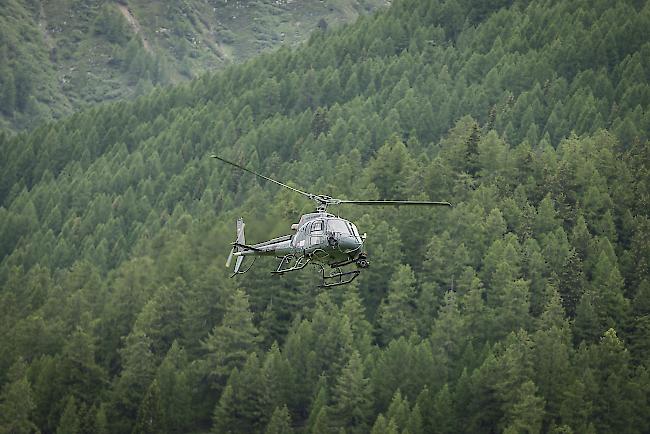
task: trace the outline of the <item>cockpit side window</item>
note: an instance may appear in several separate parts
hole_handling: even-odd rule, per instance
[[[311,232],[323,231],[323,222],[322,220],[318,220],[318,221],[313,222],[311,226]]]

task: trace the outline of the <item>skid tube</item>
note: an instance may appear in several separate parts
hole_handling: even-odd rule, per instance
[[[240,274],[244,274],[251,269],[255,262],[257,258],[258,257],[254,257],[250,264],[247,268],[242,271],[243,270],[238,270],[233,273],[230,277],[231,278],[235,277],[235,276]]]
[[[287,272],[289,272],[303,269],[306,265],[310,263],[311,259],[305,256],[297,256],[291,254],[283,256],[276,270],[270,273],[282,275]],[[293,265],[290,265],[291,261],[294,261]]]
[[[327,277],[325,274],[325,269],[321,264],[320,269],[321,267],[322,284],[318,287],[333,287],[347,284],[352,282],[362,272],[359,270],[351,270],[346,272],[342,272],[340,267],[333,267],[334,269]],[[327,283],[332,279],[333,283]]]

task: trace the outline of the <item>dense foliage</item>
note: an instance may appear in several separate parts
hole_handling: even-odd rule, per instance
[[[331,33],[314,35],[306,46],[294,51],[285,49],[172,89],[156,91],[135,101],[103,105],[16,137],[0,136],[0,348],[0,432],[186,432],[443,433],[466,432],[642,433],[650,431],[650,290],[649,149],[650,5],[640,1],[402,1],[383,12]],[[274,262],[259,260],[249,274],[232,280],[223,266],[237,215],[245,216],[250,241],[287,233],[289,225],[313,206],[298,196],[206,158],[212,151],[307,190],[349,198],[398,198],[448,200],[455,205],[449,210],[342,207],[335,209],[366,232],[371,266],[354,284],[324,291],[316,288],[317,276],[307,271],[277,278],[268,273]]]

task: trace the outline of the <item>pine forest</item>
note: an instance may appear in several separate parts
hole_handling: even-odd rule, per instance
[[[354,24],[316,28],[303,44],[269,51],[173,85],[148,87],[140,97],[93,104],[55,121],[35,122],[28,128],[0,132],[0,433],[223,433],[414,434],[437,433],[649,433],[650,423],[650,2],[643,0],[393,0],[389,6],[360,16]],[[355,223],[364,234],[370,267],[350,284],[323,289],[314,267],[274,277],[277,259],[261,257],[246,274],[231,278],[232,268],[223,267],[236,235],[235,220],[243,216],[250,243],[292,233],[290,226],[315,205],[299,195],[208,157],[213,153],[301,190],[348,199],[389,199],[449,201],[451,208],[332,206],[327,210]]]

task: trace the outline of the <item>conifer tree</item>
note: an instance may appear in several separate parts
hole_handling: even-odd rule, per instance
[[[636,408],[640,400],[634,398],[637,396],[630,380],[629,353],[615,331],[610,328],[604,334],[597,346],[591,348],[587,355],[589,364],[593,368],[599,390],[593,399],[596,428],[603,431],[622,432],[626,430],[629,422],[633,426],[638,424]]]
[[[151,351],[151,340],[145,335],[141,333],[132,333],[125,340],[125,346],[121,351],[124,367],[119,376],[115,381],[112,393],[109,419],[111,424],[111,431],[118,432],[125,432],[129,431],[138,414],[138,409],[150,386],[155,374],[155,358]]]
[[[22,359],[18,359],[9,369],[7,381],[2,388],[0,395],[0,432],[7,433],[31,433],[39,431],[32,419],[32,413],[35,407],[33,392],[26,375],[26,367],[25,363]]]
[[[181,311],[186,285],[182,278],[176,278],[171,287],[164,286],[158,290],[154,296],[143,308],[136,320],[134,328],[143,332],[152,340],[152,349],[153,353],[159,355],[166,354],[173,341],[180,337],[180,325],[182,324]]]
[[[324,419],[319,421],[322,412],[324,418],[327,411],[329,411],[327,408],[329,400],[329,395],[327,391],[327,382],[325,378],[321,376],[316,388],[316,394],[311,404],[309,411],[309,416],[306,425],[307,431],[310,432],[315,431],[317,423],[323,423]]]
[[[95,346],[92,337],[81,328],[77,328],[72,334],[68,341],[63,349],[63,357],[59,366],[64,382],[68,387],[69,392],[73,394],[81,403],[92,404],[106,380],[106,372],[95,362]]]
[[[389,431],[387,422],[384,416],[380,413],[375,421],[372,429],[371,434],[388,434],[389,432],[396,433],[398,432],[394,422],[392,423],[391,427],[393,428]]]
[[[372,335],[372,326],[366,318],[365,309],[359,294],[358,286],[353,282],[346,290],[343,296],[343,300],[341,308],[341,313],[349,319],[354,341],[354,347],[359,350],[362,357],[370,352],[371,339]]]
[[[536,237],[540,239],[542,235],[556,229],[558,224],[556,218],[557,214],[552,200],[550,194],[547,194],[538,206],[537,212],[534,223],[534,232]]]
[[[385,345],[395,338],[402,336],[407,336],[412,332],[416,330],[413,307],[415,303],[415,276],[409,265],[400,265],[389,283],[389,291],[384,302],[379,308],[378,317],[380,332],[379,341]]]
[[[140,405],[132,434],[148,434],[161,433],[164,427],[163,421],[163,416],[161,411],[160,398],[161,400],[160,391],[157,379],[154,379],[148,389]]]
[[[203,344],[204,348],[207,352],[205,359],[206,371],[212,387],[219,388],[225,381],[233,368],[243,366],[249,353],[255,350],[260,339],[257,330],[252,321],[252,314],[249,309],[248,297],[243,290],[239,289],[232,294],[221,324],[215,326]]]
[[[102,402],[97,410],[95,414],[94,429],[96,434],[109,434],[108,426],[108,422],[106,416],[105,406]]]
[[[442,387],[442,373],[438,371],[429,342],[425,340],[420,343],[414,336],[411,340],[401,337],[391,342],[377,357],[370,377],[373,388],[373,394],[377,409],[383,412],[388,407],[397,389],[399,389],[402,395],[414,402],[422,390],[423,385],[433,388]]]
[[[455,416],[452,395],[446,382],[435,396],[433,402],[432,427],[438,432],[442,434],[449,434],[457,431],[457,427],[458,425]]]
[[[586,291],[582,296],[576,310],[576,315],[573,329],[575,342],[579,343],[584,340],[585,342],[590,343],[596,342],[599,336],[603,332],[602,327],[603,325],[596,311],[596,297],[593,291]]]
[[[624,283],[617,266],[608,256],[605,252],[601,252],[593,272],[592,284],[596,298],[596,311],[598,315],[602,329],[606,329],[612,327],[622,324],[627,315],[628,307],[628,303],[623,294],[623,287]]]
[[[386,413],[386,418],[389,422],[392,421],[394,422],[398,429],[405,430],[410,414],[410,407],[408,399],[404,398],[398,389],[395,393],[390,404]]]
[[[458,369],[454,369],[454,363],[459,359],[467,341],[466,336],[464,318],[460,312],[455,292],[449,291],[445,294],[443,305],[440,310],[438,317],[434,323],[430,339],[431,341],[431,347],[439,367],[439,372],[444,372],[445,380],[450,381]]]
[[[304,350],[312,351],[316,361],[315,367],[318,373],[322,373],[326,376],[329,385],[333,385],[348,361],[349,354],[353,351],[353,337],[349,319],[346,315],[342,315],[339,308],[332,301],[328,293],[323,293],[317,299],[317,305],[312,317],[311,326],[314,334],[310,343]]]
[[[190,382],[188,378],[187,367],[187,358],[185,352],[180,346],[177,341],[174,341],[158,369],[156,376],[157,386],[160,392],[159,402],[160,410],[160,426],[165,428],[165,431],[169,433],[180,433],[186,431],[192,419],[192,410],[191,401],[192,395]]]
[[[530,305],[528,297],[529,295],[529,282],[522,279],[518,279],[514,281],[507,282],[498,296],[498,305],[495,309],[496,336],[505,336],[510,332],[528,328],[530,324],[530,318],[529,311]]]
[[[352,433],[356,432],[360,433],[367,432],[369,415],[372,407],[371,391],[369,381],[364,375],[364,369],[359,351],[354,350],[348,362],[342,371],[337,381],[332,393],[332,415],[331,420],[337,426],[345,429],[347,433]]]
[[[78,410],[73,396],[69,396],[66,402],[65,407],[61,416],[57,430],[57,434],[65,434],[69,433],[72,434],[76,434],[80,433],[80,422]]]
[[[533,381],[529,380],[520,385],[517,391],[517,400],[508,411],[506,414],[507,422],[504,432],[510,434],[525,432],[534,433],[541,431],[544,402],[543,398],[536,396],[536,388]]]
[[[320,410],[316,416],[313,425],[311,432],[313,434],[330,434],[334,432],[331,426],[329,419],[329,407],[325,406],[320,409]]]
[[[381,199],[391,199],[396,197],[400,197],[410,173],[415,168],[415,163],[409,154],[404,143],[395,136],[393,136],[377,151],[377,155],[370,163],[368,167],[368,172],[370,179],[377,188]]]
[[[640,360],[650,355],[650,334],[647,333],[650,331],[650,281],[644,279],[640,284],[636,295],[632,303],[632,309],[631,330],[629,331],[630,349],[632,356],[635,360]]]
[[[183,315],[181,328],[183,332],[181,343],[190,356],[201,352],[200,341],[205,338],[215,325],[223,316],[228,296],[232,291],[229,287],[230,280],[224,280],[220,269],[213,267],[209,267],[201,275],[196,277],[192,285],[185,288],[186,296],[181,299],[181,312],[191,312],[190,315]]]
[[[424,432],[429,432],[433,430],[434,423],[433,420],[433,396],[428,387],[424,386],[418,395],[416,399],[415,404],[418,408],[420,412],[421,418],[421,427]]]
[[[287,359],[282,355],[276,342],[274,342],[266,354],[263,364],[263,375],[268,385],[269,399],[278,409],[280,405],[286,405],[292,402],[291,397],[291,393],[293,382],[295,381],[291,367]]]
[[[463,317],[467,333],[470,338],[479,342],[484,342],[490,334],[493,328],[493,316],[492,312],[486,305],[484,298],[484,289],[482,283],[473,269],[468,268],[464,274],[465,278],[458,282],[465,293],[459,301],[462,307]]]
[[[571,249],[564,265],[558,274],[558,288],[562,297],[562,303],[568,315],[573,318],[576,314],[577,306],[584,292],[585,279],[583,269],[583,264],[577,252],[573,249]]]
[[[261,364],[256,353],[252,353],[247,359],[240,372],[237,368],[233,369],[223,393],[213,412],[213,433],[233,433],[260,432],[265,428],[271,415],[267,383],[265,381]]]
[[[583,374],[581,379],[577,378],[564,389],[562,403],[560,408],[560,412],[562,423],[570,427],[574,432],[597,433],[596,429],[593,423],[593,403],[592,399],[597,392],[597,386],[593,377],[592,371],[589,370]]]
[[[538,387],[541,395],[545,398],[546,406],[544,418],[548,426],[559,421],[561,403],[563,398],[562,393],[571,377],[570,363],[571,349],[571,339],[569,322],[565,318],[559,295],[556,290],[552,290],[550,299],[540,320],[540,329],[535,332],[532,339],[535,343],[534,354],[535,375],[533,380]]]
[[[480,426],[496,426],[503,414],[501,407],[503,400],[494,384],[498,377],[498,361],[494,354],[488,353],[480,367],[472,372],[471,377],[467,376],[465,382],[460,384],[467,386],[462,391],[471,390],[473,393],[467,397],[466,408],[464,414],[460,408],[458,414],[463,415],[465,419],[465,429],[470,432],[476,431]]]
[[[294,432],[291,426],[291,419],[286,405],[282,407],[276,407],[266,428],[265,434],[291,434]]]

